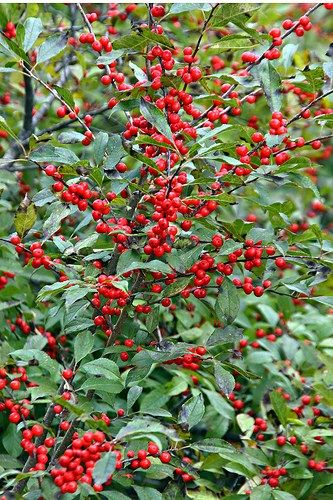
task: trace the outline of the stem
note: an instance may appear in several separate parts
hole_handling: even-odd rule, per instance
[[[199,37],[197,41],[196,45],[192,54],[193,59],[194,58],[199,50],[201,43],[202,40],[207,27],[215,11],[219,6],[219,4],[216,4],[211,10],[209,15],[206,20],[204,24]],[[193,63],[192,62],[188,64],[188,69],[189,71]],[[187,86],[186,82],[185,84],[184,82],[183,91],[185,91],[187,87]]]
[[[23,130],[21,134],[22,139],[25,139],[30,136],[33,131],[34,126],[33,121],[34,94],[34,90],[33,90],[31,77],[24,72],[25,94],[25,106],[24,117]],[[25,71],[29,71],[30,68],[27,62],[23,63]]]

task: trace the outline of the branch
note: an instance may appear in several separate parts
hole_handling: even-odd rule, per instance
[[[22,133],[19,136],[23,139],[30,136],[33,131],[34,126],[33,119],[34,95],[34,91],[33,89],[31,77],[24,72],[25,93],[24,114],[24,120]],[[23,64],[25,70],[30,70],[29,66],[25,61]]]
[[[197,43],[192,54],[193,59],[194,58],[199,50],[201,43],[203,37],[207,27],[215,11],[219,6],[219,4],[216,4],[212,9],[204,24],[199,37],[197,41]],[[185,84],[184,82],[183,91],[185,91],[187,87],[187,86],[186,82]],[[188,64],[188,70],[191,68],[192,64],[192,62]]]

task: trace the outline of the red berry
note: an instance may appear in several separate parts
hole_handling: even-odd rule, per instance
[[[285,436],[278,436],[276,440],[276,441],[279,447],[280,446],[284,446],[286,444],[287,440]]]
[[[172,457],[171,456],[169,452],[162,452],[159,457],[160,461],[163,463],[168,463],[170,462]]]
[[[73,371],[70,369],[67,369],[63,370],[62,374],[63,378],[65,378],[67,380],[71,379],[73,376]]]

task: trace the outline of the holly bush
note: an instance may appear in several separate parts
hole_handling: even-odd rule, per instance
[[[332,361],[332,195],[333,115],[332,4],[35,4],[2,4],[0,14],[1,188],[0,289],[0,475],[1,499],[107,498],[149,500],[235,498],[255,500],[331,499],[333,494]]]

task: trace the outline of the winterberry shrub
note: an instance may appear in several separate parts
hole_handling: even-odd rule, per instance
[[[248,498],[255,500],[329,499],[333,496],[332,361],[332,157],[333,75],[332,48],[333,4],[112,4],[3,4],[0,8],[0,223],[0,498],[50,499],[59,498],[179,499]]]

